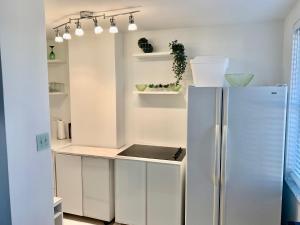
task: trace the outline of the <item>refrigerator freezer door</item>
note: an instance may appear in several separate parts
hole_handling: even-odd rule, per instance
[[[219,190],[220,168],[220,140],[221,136],[220,132],[221,126],[221,112],[222,88],[205,88],[189,87],[188,112],[188,133],[187,156],[186,207],[186,225],[217,225],[219,217]]]
[[[250,87],[248,88],[226,88],[223,94],[224,98],[223,102],[224,106],[222,155],[221,178],[221,203],[220,225],[279,225],[281,218],[281,207],[284,157],[284,145],[287,90],[285,87]]]

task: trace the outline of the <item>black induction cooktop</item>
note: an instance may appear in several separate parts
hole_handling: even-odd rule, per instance
[[[143,158],[155,159],[164,160],[175,161],[179,161],[179,162],[183,160],[186,154],[186,149],[182,148],[165,147],[159,146],[142,145],[134,144],[117,155],[121,156],[125,156]]]

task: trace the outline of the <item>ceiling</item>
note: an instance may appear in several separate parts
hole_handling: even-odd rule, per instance
[[[136,22],[140,29],[145,30],[161,29],[213,25],[219,25],[245,23],[254,23],[267,21],[280,20],[284,18],[297,0],[45,0],[46,17],[46,21],[48,32],[55,25],[65,21],[69,16],[82,10],[99,11],[103,11],[113,9],[120,9],[128,7],[135,7],[140,6],[141,13],[136,14]],[[128,21],[127,17],[117,18],[117,24],[124,29]],[[104,24],[108,26],[108,21],[105,21]]]

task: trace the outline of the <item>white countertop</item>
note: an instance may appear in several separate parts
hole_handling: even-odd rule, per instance
[[[66,147],[54,149],[53,151],[58,154],[62,154],[77,155],[84,156],[99,157],[111,159],[115,159],[118,153],[119,153],[125,149],[127,147],[123,147],[119,149],[108,148],[98,147],[93,147],[81,146],[71,145]]]
[[[70,139],[66,139],[62,140],[51,140],[51,149],[54,151],[58,149],[63,148],[69,146],[73,145],[72,144]]]
[[[83,156],[98,157],[110,159],[118,159],[131,160],[140,161],[151,162],[169,164],[181,165],[185,162],[183,161],[177,161],[161,160],[157,159],[143,158],[127,156],[119,156],[118,154],[127,148],[132,145],[126,145],[118,149],[113,148],[97,147],[82,146],[72,145],[71,141],[69,140],[65,140],[61,141],[58,141],[54,143],[56,144],[52,144],[52,151],[57,154],[61,154],[76,155]]]

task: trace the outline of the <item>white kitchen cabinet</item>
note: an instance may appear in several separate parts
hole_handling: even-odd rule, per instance
[[[63,199],[64,203],[64,209],[63,207],[64,212],[82,216],[83,215],[82,200],[82,178],[81,161],[81,157],[79,156],[60,154],[56,154],[56,166],[57,188],[57,195]]]
[[[157,163],[149,163],[148,161],[147,166],[147,225],[182,225],[183,217],[183,183],[184,183],[182,174],[183,172],[183,167],[180,165]]]
[[[114,186],[113,165],[113,160],[91,157],[82,157],[82,171],[83,193],[83,215],[87,217],[98,219],[106,221],[111,221],[114,217]]]
[[[115,174],[116,222],[124,224],[137,225],[183,225],[184,205],[184,162],[176,164],[177,163],[161,163],[155,162],[120,159],[116,159],[115,166]]]
[[[64,204],[63,211],[71,214],[93,218],[105,221],[112,221],[114,217],[114,163],[113,159],[100,157],[90,157],[78,155],[72,155],[64,153],[56,153],[57,195],[63,198]],[[80,149],[75,146],[71,146],[73,150]]]
[[[98,36],[86,33],[82,38],[74,38],[68,42],[69,52],[70,93],[70,97],[72,100],[70,104],[71,109],[72,133],[72,143],[76,145],[91,146],[107,146],[113,148],[119,148],[125,144],[124,131],[125,127],[124,110],[124,71],[122,67],[123,57],[122,51],[123,47],[122,35],[112,35],[108,33],[104,33]]]
[[[115,204],[116,222],[123,224],[138,225],[146,225],[146,162],[129,160],[115,159]]]

